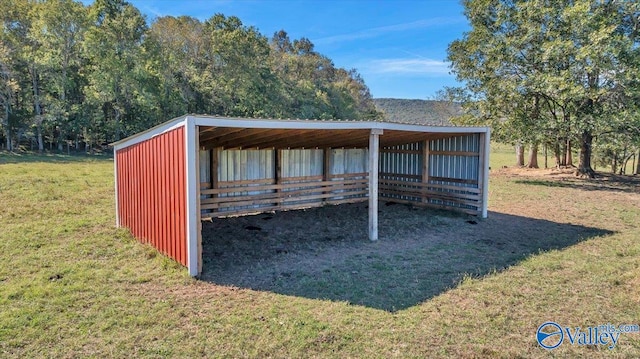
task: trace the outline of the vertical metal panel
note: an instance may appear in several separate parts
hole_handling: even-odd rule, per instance
[[[330,174],[334,175],[356,173],[361,173],[368,172],[368,149],[333,149],[331,152],[331,163]]]
[[[186,266],[186,232],[185,153],[184,128],[180,127],[116,152],[118,169],[117,178],[119,189],[118,193],[119,219],[121,226],[128,227],[134,236],[143,242],[151,244],[163,253]]]
[[[419,182],[422,170],[422,157],[418,152],[421,147],[421,143],[410,143],[407,144],[385,147],[385,151],[380,153],[381,173],[380,177],[384,179],[395,180],[410,182]],[[414,201],[420,201],[420,198],[411,196],[383,193],[383,197],[395,198]]]
[[[287,150],[282,150],[281,174],[283,178],[290,177],[313,176],[318,176],[322,175],[322,166],[323,164],[322,159],[323,151],[320,149],[289,149]]]
[[[383,152],[380,154],[381,168],[381,172],[389,174],[407,175],[414,176],[421,175],[421,156],[417,153],[408,153],[402,151],[411,151],[418,152],[421,147],[421,143],[412,143],[401,145],[384,148],[390,152]],[[407,177],[400,176],[403,180]],[[388,177],[396,177],[394,176],[385,176]],[[399,152],[392,152],[396,150]]]
[[[199,177],[200,182],[204,182],[211,183],[210,162],[210,150],[199,150],[199,169],[200,179]]]
[[[273,163],[274,150],[225,150],[219,151],[218,180],[222,182],[270,178],[274,178]]]
[[[183,228],[185,232],[185,240],[178,248],[181,258],[183,262],[187,263],[187,247],[186,234],[187,230],[186,226],[187,220],[187,207],[186,205],[188,196],[187,189],[187,175],[186,148],[184,138],[185,135],[183,133],[183,140],[180,144],[183,146],[183,150],[182,155],[178,155],[178,161],[179,163],[178,168],[181,173],[179,177],[179,185],[181,189],[178,193],[181,195],[177,202],[181,204],[179,207],[180,219],[178,223],[183,223],[184,227]]]
[[[160,200],[158,205],[160,209],[159,214],[159,218],[168,218],[171,210],[168,206],[168,178],[171,172],[168,168],[166,161],[159,161],[157,162],[159,169],[158,175],[159,177],[159,198]],[[157,225],[159,230],[158,243],[158,248],[165,248],[167,242],[165,234],[169,231],[168,219],[167,221],[163,221]],[[157,147],[156,149],[158,154],[167,146],[167,136],[159,136],[155,142]]]
[[[154,205],[152,208],[152,218],[159,218],[159,209],[157,205],[158,201],[158,197],[159,191],[158,189],[159,181],[153,178],[159,175],[151,175],[151,196],[150,200]],[[154,224],[151,229],[152,233],[151,236],[154,240],[154,247],[158,248],[159,242],[159,234],[158,225]],[[150,167],[151,174],[156,174],[159,172],[158,165],[156,161],[150,161],[151,169]],[[150,148],[149,150],[153,153],[157,153],[158,149],[158,141],[149,141]]]
[[[172,152],[176,161],[176,166],[178,173],[177,183],[179,190],[175,192],[176,197],[174,204],[176,208],[177,220],[173,223],[176,223],[175,232],[174,231],[176,237],[180,235],[181,230],[185,229],[185,238],[183,242],[173,242],[173,247],[181,263],[186,263],[186,202],[187,195],[186,190],[186,163],[185,161],[186,151],[184,151],[184,132],[182,135],[182,141],[178,142],[176,138],[172,138],[176,146],[182,146],[183,150],[179,153],[175,151]],[[182,224],[182,229],[180,225],[180,224]]]
[[[478,174],[479,156],[459,156],[435,154],[430,156],[430,176],[437,177],[478,181]],[[475,152],[479,152],[479,134],[471,134],[467,135],[431,141],[431,151]],[[460,182],[454,182],[438,181],[439,184],[456,185],[460,186]]]
[[[429,177],[440,177],[443,180],[431,180],[430,183],[460,187],[468,187],[477,188],[480,173],[479,168],[479,156],[466,156],[454,155],[432,154],[430,160]],[[473,152],[478,153],[480,149],[479,140],[480,134],[469,134],[466,135],[431,141],[431,151],[466,152]],[[440,200],[432,200],[432,202],[453,207],[469,207],[466,206]]]
[[[331,150],[331,160],[330,173],[331,175],[340,174],[344,173],[344,149],[335,149]]]
[[[274,164],[274,150],[270,149],[263,150],[226,150],[218,151],[219,156],[218,167],[218,176],[217,180],[221,182],[227,182],[266,179],[275,179]],[[256,195],[274,191],[251,191],[251,187],[257,186],[249,183],[245,185],[238,185],[238,192],[225,193],[220,195],[221,197],[247,195]],[[227,210],[235,210],[243,208],[259,207],[259,204],[254,206],[232,207],[227,208]],[[236,185],[230,184],[231,188]]]
[[[168,197],[167,204],[169,208],[168,214],[170,217],[168,223],[168,237],[174,237],[176,228],[175,221],[177,220],[176,216],[175,201],[176,195],[170,190],[172,182],[175,178],[174,175],[178,175],[176,168],[174,153],[167,150],[173,146],[173,142],[171,137],[167,137],[167,143],[161,150],[161,155],[167,157],[167,168],[168,172],[166,175]],[[168,241],[166,251],[176,252],[172,241]]]
[[[479,176],[479,156],[448,154],[442,154],[436,152],[463,152],[478,153],[480,149],[479,142],[479,134],[467,134],[463,135],[429,141],[430,145],[428,183],[451,186],[477,188]],[[423,160],[422,142],[387,147],[385,152],[381,153],[381,178],[409,182],[421,182],[423,168],[421,164]],[[417,197],[407,196],[394,194],[383,194],[387,197],[413,201],[422,201]],[[457,203],[430,199],[431,203],[453,207],[465,207]],[[456,192],[449,190],[442,190],[446,192]]]

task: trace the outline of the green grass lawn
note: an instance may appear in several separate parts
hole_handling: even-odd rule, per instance
[[[490,164],[493,169],[498,169],[504,167],[510,167],[514,166],[516,162],[516,158],[514,146],[505,144],[492,143],[490,151]],[[545,158],[543,151],[539,149],[538,158],[538,164],[540,168],[544,168]],[[555,159],[552,153],[547,153],[547,161],[548,167],[555,167]],[[528,160],[528,149],[525,149],[525,164]]]
[[[113,161],[104,157],[24,156],[0,153],[0,357],[28,358],[33,357],[360,357],[603,357],[640,358],[640,333],[623,334],[612,351],[601,346],[573,346],[566,343],[551,352],[539,347],[535,339],[536,328],[548,319],[570,327],[583,327],[605,324],[640,324],[640,195],[637,185],[612,184],[574,179],[534,178],[491,173],[490,213],[514,215],[567,225],[593,227],[612,234],[593,236],[566,247],[535,253],[507,268],[481,276],[466,275],[456,284],[425,301],[395,312],[348,303],[225,286],[189,278],[187,270],[130,237],[127,231],[114,228]],[[512,163],[510,148],[492,150],[492,170]],[[539,234],[540,238],[557,235],[547,226]],[[508,242],[519,238],[501,238]]]

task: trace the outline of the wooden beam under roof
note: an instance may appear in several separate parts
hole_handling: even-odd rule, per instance
[[[430,135],[426,133],[422,133],[406,132],[406,133],[395,131],[396,132],[389,131],[385,131],[384,135],[380,136],[380,145],[384,147],[388,146],[392,146],[405,144],[417,142],[421,141],[427,138]]]
[[[341,146],[353,141],[349,136],[358,132],[364,132],[361,130],[321,130],[306,129],[302,130],[273,130],[272,133],[266,133],[250,138],[246,138],[242,141],[236,142],[234,147],[244,146],[242,147],[275,148],[304,148],[327,147],[335,143]]]
[[[244,128],[224,128],[212,127],[211,131],[207,132],[205,136],[201,135],[200,139],[201,145],[205,142],[215,142],[215,139],[219,139],[224,137],[244,130]]]
[[[274,131],[271,129],[259,129],[245,128],[235,133],[215,138],[206,142],[207,144],[211,144],[216,147],[251,147],[250,142],[250,138],[258,135],[264,133],[268,133]]]
[[[361,142],[363,138],[368,138],[367,135],[368,131],[358,130],[315,130],[293,138],[286,138],[280,143],[273,143],[274,147],[289,148],[309,148],[344,147],[352,147],[354,142]]]
[[[278,147],[272,144],[277,143],[284,141],[287,139],[295,138],[300,136],[304,136],[309,130],[273,130],[272,132],[261,134],[256,136],[244,142],[250,142],[250,147],[263,148],[267,148]]]
[[[274,129],[230,128],[210,127],[206,129],[206,136],[201,135],[200,140],[201,145],[206,148],[218,147],[233,148],[329,148],[349,147],[364,148],[368,147],[368,131],[359,129],[353,130],[327,129]],[[423,141],[427,139],[432,140],[460,136],[465,134],[453,133],[434,133],[392,130],[387,130],[384,135],[380,136],[380,146],[392,146]]]
[[[202,136],[202,134],[207,133],[213,131],[217,129],[217,127],[213,126],[208,127],[202,126],[199,134]]]
[[[369,131],[356,130],[346,133],[343,131],[339,133],[334,133],[334,135],[326,139],[317,145],[317,147],[326,148],[338,148],[342,147],[349,148],[364,148],[368,147],[368,135]]]
[[[455,137],[466,134],[446,133],[436,133],[418,132],[404,131],[386,130],[384,135],[380,136],[381,146],[386,147],[418,142],[425,140],[433,140],[445,138]]]

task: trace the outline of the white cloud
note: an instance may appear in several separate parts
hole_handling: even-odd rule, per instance
[[[439,17],[392,25],[366,29],[350,33],[331,36],[311,40],[314,44],[329,44],[376,37],[387,33],[398,32],[415,29],[425,28],[440,25],[445,25],[461,23],[466,21],[464,17],[457,16],[459,17]]]
[[[443,75],[448,75],[450,62],[440,61],[426,58],[418,59],[397,58],[395,59],[382,59],[372,60],[363,67],[364,70],[370,73],[381,74],[402,74]]]

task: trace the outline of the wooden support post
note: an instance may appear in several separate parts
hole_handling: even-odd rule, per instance
[[[479,167],[478,176],[478,188],[481,194],[481,201],[479,211],[482,218],[487,218],[488,214],[488,197],[489,175],[490,131],[488,128],[487,133],[479,133],[479,158],[478,169]]]
[[[282,172],[282,150],[275,147],[274,152],[274,176],[275,174],[274,183],[277,185],[281,184]],[[276,204],[278,206],[282,206],[281,195],[281,189],[277,188],[275,193],[278,193],[278,200]]]
[[[187,116],[184,122],[185,130],[185,160],[186,166],[185,170],[186,212],[186,238],[187,260],[188,271],[191,276],[196,276],[200,274],[202,263],[201,241],[200,224],[201,220],[200,209],[200,179],[198,174],[199,164],[199,126],[196,126],[193,117]]]
[[[203,256],[202,233],[201,208],[200,195],[201,191],[200,170],[200,158],[199,143],[196,147],[195,162],[195,169],[196,191],[196,203],[197,220],[195,224],[197,227],[197,269],[198,275],[202,273],[203,265]],[[200,126],[195,126],[195,138],[199,139]]]
[[[429,155],[430,151],[429,147],[430,143],[430,140],[423,140],[422,143],[422,177],[421,179],[422,183],[427,184],[429,183]],[[426,187],[422,194],[422,202],[428,202],[428,198],[426,194]]]
[[[379,155],[379,136],[383,134],[383,129],[372,129],[369,138],[369,206],[368,210],[369,222],[369,227],[368,231],[370,241],[378,241],[378,189]]]
[[[118,201],[119,196],[118,194],[120,189],[119,189],[118,185],[119,181],[118,172],[118,160],[117,162],[118,155],[117,151],[114,147],[113,155],[114,161],[114,172],[115,180],[114,184],[115,190],[115,209],[116,217],[115,215],[116,224],[116,228],[120,228],[120,219],[119,219],[122,213],[121,212],[119,206],[119,199]]]
[[[331,176],[331,148],[324,148],[323,151],[323,166],[322,181],[325,182],[331,180],[330,174]],[[331,198],[323,198],[323,202],[328,202]],[[323,191],[323,195],[324,194],[329,192]]]
[[[210,177],[211,189],[217,189],[219,181],[218,175],[219,157],[219,149],[220,148],[216,147],[211,149],[210,154]],[[215,193],[212,197],[218,197]]]
[[[209,163],[210,169],[209,167],[210,179],[210,189],[217,189],[219,186],[218,168],[219,166],[219,154],[220,148],[215,147],[210,150]],[[217,198],[219,194],[215,193],[210,195],[211,198]],[[214,212],[218,210],[210,210]]]

